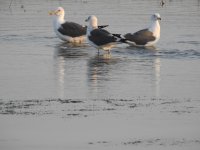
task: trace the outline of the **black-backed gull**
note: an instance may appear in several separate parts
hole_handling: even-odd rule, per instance
[[[102,49],[109,52],[110,54],[110,50],[118,43],[125,43],[126,41],[125,39],[121,38],[119,34],[112,34],[106,30],[104,29],[99,29],[98,26],[98,21],[96,16],[92,15],[93,16],[89,16],[85,21],[90,23],[89,24],[87,30],[87,34],[88,43],[98,49],[98,53],[100,48],[101,49]]]
[[[127,39],[127,43],[130,45],[135,46],[152,46],[156,43],[157,43],[160,38],[160,27],[159,20],[161,20],[160,14],[156,13],[151,16],[151,24],[148,28],[138,31],[134,33],[128,33],[123,36]]]
[[[53,15],[54,16],[53,21],[54,30],[56,34],[61,40],[73,43],[82,43],[86,41],[86,31],[87,27],[74,22],[69,22],[64,20],[65,13],[64,9],[62,7],[58,7],[56,10],[49,12],[49,15]],[[98,28],[103,28],[109,26],[107,25],[101,25],[103,26],[98,26]]]

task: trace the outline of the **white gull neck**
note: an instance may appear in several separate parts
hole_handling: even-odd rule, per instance
[[[89,24],[87,28],[87,35],[90,35],[90,32],[93,30],[98,28],[98,22],[96,17],[93,17],[93,18],[89,20]]]
[[[53,21],[54,28],[57,29],[61,26],[60,25],[64,23],[65,21],[64,16],[62,15],[58,16],[54,16]]]
[[[156,20],[152,21],[152,22],[149,28],[148,27],[149,31],[153,32],[153,35],[156,37],[160,37],[160,25],[158,20]]]

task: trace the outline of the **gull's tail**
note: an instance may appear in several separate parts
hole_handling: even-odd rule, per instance
[[[122,34],[111,34],[118,39],[118,42],[127,43],[128,43],[128,40],[124,37],[120,35]]]

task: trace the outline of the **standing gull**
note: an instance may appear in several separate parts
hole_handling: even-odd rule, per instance
[[[98,49],[98,53],[100,48],[101,49],[102,49],[109,52],[110,54],[110,50],[118,43],[126,42],[126,40],[122,38],[121,38],[119,34],[112,34],[107,31],[108,30],[100,29],[98,27],[98,21],[96,16],[92,15],[93,16],[89,16],[85,21],[90,23],[89,24],[87,30],[87,37],[89,44],[93,46]]]
[[[74,43],[81,43],[85,41],[86,39],[85,35],[86,33],[86,27],[83,26],[79,24],[72,22],[66,22],[64,18],[65,14],[65,12],[63,8],[62,7],[58,7],[55,11],[52,11],[48,14],[53,15],[54,15],[53,22],[54,30],[57,35],[61,40]]]
[[[159,20],[161,20],[160,14],[156,13],[151,16],[151,24],[148,28],[138,31],[134,33],[128,33],[123,36],[127,39],[127,43],[130,45],[135,46],[144,46],[144,47],[148,46],[152,46],[156,43],[157,43],[160,38],[160,27]]]
[[[65,16],[65,12],[63,8],[62,7],[58,7],[56,10],[49,12],[49,15],[53,15],[54,16],[53,21],[54,30],[56,34],[61,40],[73,43],[82,43],[86,41],[86,31],[87,27],[73,22],[69,22],[65,21],[64,16]],[[99,28],[103,28],[109,26],[107,25],[102,25],[104,26],[99,26]]]

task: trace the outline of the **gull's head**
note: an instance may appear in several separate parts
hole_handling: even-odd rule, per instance
[[[161,20],[161,18],[159,13],[156,13],[151,16],[151,20],[154,21]]]
[[[62,7],[58,7],[57,9],[49,12],[49,15],[53,15],[59,17],[63,17],[64,19],[65,12],[63,8]]]
[[[98,26],[98,21],[96,16],[92,15],[90,16],[84,21],[89,22],[89,26],[93,28],[97,28]]]

